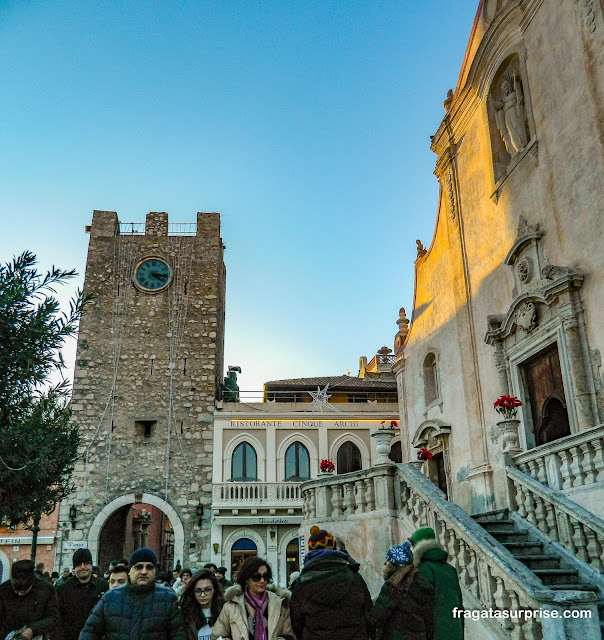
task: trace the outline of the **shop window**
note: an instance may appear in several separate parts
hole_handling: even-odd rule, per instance
[[[354,472],[362,469],[362,463],[361,454],[357,446],[352,441],[347,441],[339,447],[337,455],[337,474]]]
[[[289,542],[286,548],[286,584],[289,585],[291,573],[296,571],[300,571],[299,544],[299,538],[296,538]]]
[[[252,445],[247,442],[241,442],[235,449],[232,457],[231,480],[244,482],[257,481],[257,455]]]
[[[304,445],[299,442],[295,442],[287,448],[285,455],[285,480],[298,482],[310,479],[310,459],[308,451]]]
[[[249,557],[257,556],[258,554],[256,545],[250,538],[241,538],[233,544],[231,551],[231,576],[235,576],[237,572],[245,560]]]

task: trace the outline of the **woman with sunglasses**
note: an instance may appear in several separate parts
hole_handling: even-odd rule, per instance
[[[214,573],[206,569],[202,569],[191,578],[183,591],[181,598],[181,607],[189,640],[210,640],[212,629],[220,613],[223,603],[222,590]]]
[[[295,640],[291,626],[289,607],[290,592],[273,586],[271,568],[267,561],[258,557],[249,557],[243,563],[237,574],[237,583],[225,591],[225,603],[217,621],[212,630],[212,640],[216,640],[221,637],[225,640]]]

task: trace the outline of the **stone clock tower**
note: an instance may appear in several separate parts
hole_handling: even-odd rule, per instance
[[[170,569],[178,560],[183,566],[210,561],[209,538],[213,425],[216,394],[222,380],[225,300],[225,272],[219,213],[197,213],[197,224],[168,224],[167,213],[149,212],[145,225],[119,223],[116,212],[93,211],[84,289],[95,296],[81,320],[72,400],[73,420],[80,425],[84,445],[75,471],[76,492],[60,506],[62,529],[61,566],[67,566],[73,549],[86,545],[103,570],[112,558],[127,557],[134,548],[145,545],[155,549],[162,569]]]

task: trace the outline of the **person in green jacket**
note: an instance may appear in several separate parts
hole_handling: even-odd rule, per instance
[[[414,564],[422,575],[433,585],[435,591],[434,598],[434,640],[464,640],[463,616],[453,618],[453,609],[463,610],[463,601],[456,570],[447,563],[447,553],[438,544],[434,530],[430,527],[421,527],[412,534],[411,541],[413,548]]]

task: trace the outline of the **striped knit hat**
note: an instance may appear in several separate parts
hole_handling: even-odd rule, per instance
[[[317,525],[313,525],[310,530],[310,534],[308,546],[311,551],[327,549],[335,549],[335,538],[328,532],[319,528]]]

